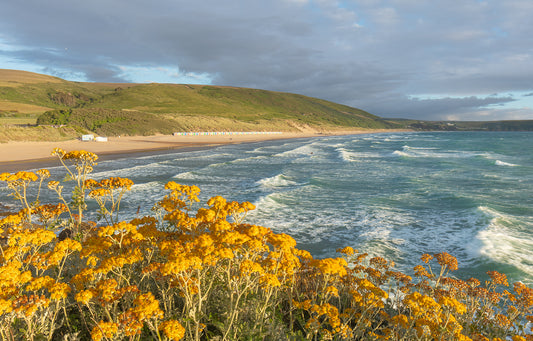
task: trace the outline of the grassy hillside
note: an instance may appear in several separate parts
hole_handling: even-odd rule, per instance
[[[301,127],[308,127],[318,130],[328,130],[358,128],[395,128],[397,125],[358,109],[315,98],[294,94],[243,88],[215,86],[167,84],[120,84],[72,82],[53,77],[13,70],[0,70],[0,135],[6,124],[62,124],[80,127],[100,134],[113,135],[168,133],[177,130],[267,130],[296,131]],[[62,114],[69,112],[68,117]]]

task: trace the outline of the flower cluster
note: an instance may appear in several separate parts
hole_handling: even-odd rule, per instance
[[[46,170],[0,174],[0,181],[5,181],[21,207],[20,212],[3,215],[0,221],[0,335],[1,339],[186,340],[216,339],[227,340],[248,339],[377,340],[531,340],[533,320],[533,290],[522,283],[509,284],[506,275],[491,270],[485,282],[473,278],[463,280],[450,276],[458,267],[458,260],[448,253],[424,254],[410,276],[394,269],[394,263],[347,247],[337,250],[341,257],[314,259],[307,251],[298,249],[294,238],[265,227],[243,223],[247,212],[256,208],[252,203],[231,201],[219,196],[208,199],[206,207],[198,207],[200,189],[171,182],[164,187],[169,193],[153,206],[157,214],[126,221],[119,220],[120,203],[133,184],[129,179],[114,177],[97,181],[87,177],[98,159],[96,155],[82,151],[66,152],[57,148],[54,152],[64,165],[70,178],[76,182],[73,195],[67,200],[62,194],[63,186],[56,180],[48,182],[48,188],[58,194],[59,202],[40,204],[38,198],[28,199],[28,187],[35,185],[40,193],[42,181],[51,175]],[[83,214],[86,200],[93,200],[99,207],[99,221],[86,221]],[[71,162],[73,169],[67,168],[66,161]]]

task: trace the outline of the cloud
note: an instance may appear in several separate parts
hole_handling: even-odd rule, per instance
[[[327,0],[217,1],[161,0],[150,2],[138,0],[87,1],[47,0],[25,0],[4,3],[0,12],[0,57],[39,66],[47,73],[67,78],[80,76],[89,81],[109,82],[177,79],[300,93],[360,107],[375,114],[402,117],[482,117],[481,112],[492,112],[502,118],[533,115],[511,106],[516,103],[505,96],[492,97],[488,94],[529,93],[533,92],[533,38],[532,3],[527,0],[508,0],[499,2],[452,0],[361,0],[355,1]],[[421,95],[434,95],[440,98],[423,99]],[[507,111],[495,105],[503,105]]]
[[[379,106],[368,102],[369,107],[375,106],[375,110],[381,110],[380,116],[391,118],[401,118],[412,112],[418,113],[417,118],[425,120],[485,120],[488,115],[487,112],[498,112],[499,115],[505,115],[510,112],[498,108],[508,103],[515,102],[514,98],[508,96],[504,97],[499,96],[479,97],[475,96],[461,97],[427,98],[405,97],[399,96],[382,102]],[[521,110],[520,119],[524,119],[524,115],[528,114],[527,110]],[[515,109],[514,116],[517,116]]]

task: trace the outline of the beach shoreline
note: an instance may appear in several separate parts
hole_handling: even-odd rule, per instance
[[[399,130],[369,130],[336,131],[326,132],[309,132],[268,134],[232,135],[174,136],[170,135],[136,136],[109,137],[107,142],[102,142],[74,140],[51,142],[11,142],[0,144],[0,172],[12,172],[31,169],[58,166],[57,157],[51,156],[51,151],[55,148],[60,148],[66,151],[79,150],[84,150],[92,152],[98,155],[100,160],[109,160],[134,155],[165,153],[169,152],[199,150],[229,144],[259,142],[273,140],[340,135],[349,135],[391,132],[395,132]]]

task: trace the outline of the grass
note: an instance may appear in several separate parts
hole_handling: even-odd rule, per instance
[[[15,114],[19,113],[26,114],[40,114],[46,111],[50,110],[50,108],[37,105],[7,101],[0,101],[0,117],[2,113],[6,114],[10,113],[11,114]]]
[[[54,77],[45,75],[39,74],[23,71],[3,69],[0,69],[0,86],[5,86],[14,87],[23,85],[27,84],[46,83],[60,83],[65,82],[59,78]]]
[[[10,141],[61,141],[75,139],[85,133],[86,131],[82,129],[73,127],[64,127],[56,128],[49,126],[19,126],[3,124],[0,124],[0,143],[6,143]]]
[[[0,124],[9,125],[15,125],[19,126],[26,125],[34,125],[36,124],[38,115],[26,114],[14,114],[10,113],[6,114],[0,113]]]
[[[7,113],[43,114],[48,111],[61,110],[72,110],[72,121],[64,123],[71,125],[77,125],[96,133],[114,135],[168,133],[174,130],[267,130],[298,131],[298,127],[309,126],[316,130],[368,128],[380,129],[397,127],[397,125],[383,120],[362,110],[315,98],[294,94],[244,88],[215,86],[166,84],[143,84],[87,83],[65,81],[58,78],[12,70],[0,70],[0,77],[4,80],[0,85],[0,109]],[[33,123],[33,117],[25,117],[29,120],[15,119],[4,115],[0,120],[0,124],[16,124]],[[106,116],[104,122],[95,118],[100,115]]]

